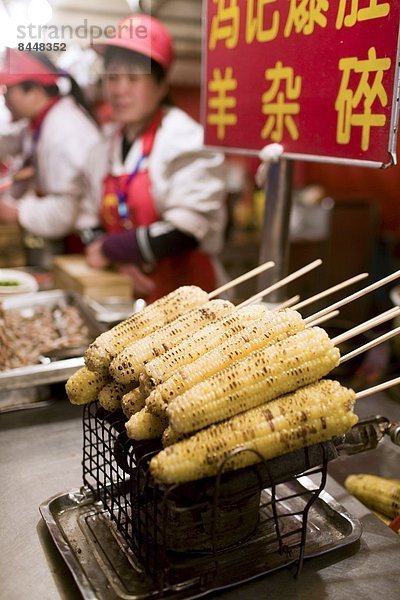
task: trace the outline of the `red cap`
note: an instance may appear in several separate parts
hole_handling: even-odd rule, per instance
[[[93,44],[92,47],[102,55],[108,46],[113,46],[122,47],[131,50],[149,57],[156,61],[166,70],[170,69],[173,59],[173,45],[171,36],[165,26],[159,21],[147,15],[141,14],[134,14],[124,19],[118,26],[114,36],[99,44]]]
[[[0,85],[10,86],[27,81],[34,81],[43,85],[55,85],[61,75],[54,72],[29,54],[11,48],[7,48],[3,63],[0,69]]]

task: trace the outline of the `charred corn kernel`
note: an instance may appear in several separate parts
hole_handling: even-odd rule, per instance
[[[86,367],[82,367],[71,376],[66,383],[66,392],[70,402],[73,404],[80,405],[86,404],[96,400],[100,391],[108,382],[110,378],[107,374],[90,372]]]
[[[146,373],[143,371],[139,376],[139,386],[142,394],[145,399],[148,395],[149,395],[153,388],[152,382],[149,377],[147,377]],[[146,368],[146,364],[145,363],[144,368]]]
[[[160,437],[167,425],[166,421],[148,412],[146,408],[143,409],[131,416],[125,425],[128,437],[135,440],[141,440],[152,439]]]
[[[117,410],[121,408],[121,404],[122,398],[129,390],[129,386],[119,383],[115,381],[112,381],[103,387],[99,393],[98,398],[100,405],[105,409],[112,412]]]
[[[166,409],[171,425],[177,432],[188,433],[202,428],[210,424],[218,422],[315,381],[328,374],[339,362],[340,354],[324,330],[316,326],[299,332],[275,344],[253,352],[243,359],[234,362],[222,371],[195,385],[172,401]]]
[[[369,508],[379,512],[391,518],[400,515],[400,483],[383,477],[367,474],[354,474],[347,477],[345,481],[345,486],[348,491]]]
[[[140,388],[134,388],[123,395],[121,401],[121,405],[124,415],[128,418],[132,415],[140,411],[145,405],[145,399],[141,392]]]
[[[244,329],[251,322],[261,318],[269,311],[264,305],[254,305],[237,310],[201,328],[191,336],[173,347],[162,355],[153,359],[146,363],[142,381],[148,393],[157,385],[169,378],[173,372],[184,365],[191,363],[207,352],[213,349]]]
[[[355,397],[353,390],[345,388],[335,381],[324,380],[299,389],[295,392],[278,398],[220,423],[209,427],[166,448],[153,457],[150,463],[151,474],[158,481],[165,484],[180,483],[215,475],[221,467],[225,471],[244,467],[258,462],[262,459],[267,460],[312,444],[328,440],[347,431],[358,421],[353,412]],[[231,452],[240,448],[245,450],[229,456]]]
[[[182,435],[177,433],[169,426],[167,426],[162,435],[162,443],[164,448],[176,443],[177,442],[181,440],[183,436]]]
[[[128,346],[113,360],[110,366],[110,372],[117,381],[125,383],[138,381],[139,375],[144,369],[144,363],[149,360],[164,353],[170,348],[191,333],[197,330],[203,325],[213,321],[234,309],[234,304],[224,300],[211,300],[201,307],[187,312],[162,328]]]
[[[193,386],[220,372],[234,362],[244,358],[257,349],[270,346],[305,329],[305,324],[300,314],[290,308],[276,312],[268,311],[256,321],[248,325],[240,332],[232,336],[212,350],[202,355],[198,359],[174,372],[169,379],[159,385],[151,392],[146,400],[147,407],[155,414],[163,414],[170,403],[178,396]]]
[[[184,286],[177,289],[146,307],[143,311],[134,314],[128,319],[118,324],[111,329],[101,334],[88,348],[85,354],[85,364],[91,371],[106,371],[114,357],[134,341],[142,338],[175,319],[187,311],[204,304],[208,301],[208,294],[200,288],[195,286]]]

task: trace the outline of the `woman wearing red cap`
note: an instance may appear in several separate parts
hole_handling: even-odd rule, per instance
[[[88,263],[95,267],[103,267],[113,263],[120,270],[131,275],[136,295],[145,296],[148,302],[183,284],[195,284],[209,290],[216,286],[218,277],[215,256],[221,248],[225,223],[225,171],[223,155],[203,149],[203,128],[181,110],[167,104],[168,74],[173,58],[173,51],[171,38],[165,27],[158,21],[146,15],[133,15],[122,22],[115,37],[94,48],[104,56],[105,69],[104,82],[105,96],[111,107],[114,121],[118,124],[101,147],[91,155],[92,168],[86,176],[90,179],[93,197],[101,198],[100,215],[106,234],[92,243],[87,249]]]
[[[95,228],[99,221],[96,207],[77,185],[90,149],[101,139],[98,128],[88,113],[80,89],[71,77],[71,93],[67,96],[61,96],[57,85],[61,74],[44,55],[8,49],[0,76],[0,86],[5,94],[6,104],[12,115],[14,121],[24,119],[26,123],[17,134],[0,136],[0,161],[11,162],[15,182],[10,191],[0,196],[0,222],[18,222],[27,232],[48,240],[61,240],[70,233]]]

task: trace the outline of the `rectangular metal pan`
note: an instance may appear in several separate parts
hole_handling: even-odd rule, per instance
[[[40,512],[56,545],[73,576],[85,600],[147,600],[161,597],[170,600],[189,600],[254,579],[293,564],[293,558],[285,554],[278,554],[269,544],[266,535],[263,554],[258,561],[247,561],[248,544],[228,552],[221,562],[218,577],[211,581],[207,589],[183,588],[158,590],[143,572],[100,503],[96,503],[92,495],[75,490],[52,498],[40,506]],[[324,490],[312,507],[308,518],[305,558],[315,557],[358,542],[361,535],[361,524]],[[311,490],[314,484],[308,477],[302,477],[300,486]],[[260,535],[264,539],[262,532],[256,532],[253,543],[260,544]]]
[[[5,391],[65,381],[79,368],[84,365],[83,356],[60,359],[44,364],[36,364],[0,371],[0,390]],[[51,290],[23,296],[8,298],[2,302],[5,310],[20,310],[38,307],[46,307],[55,308],[60,302],[76,307],[88,329],[91,340],[95,338],[107,328],[97,321],[92,310],[86,304],[80,295],[73,292],[61,290]]]

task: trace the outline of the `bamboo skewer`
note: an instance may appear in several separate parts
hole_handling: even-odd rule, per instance
[[[399,270],[386,277],[368,286],[337,302],[306,318],[305,323],[313,321],[316,318],[343,306],[365,295],[370,292],[375,290],[384,285],[400,277],[400,270]]]
[[[297,295],[292,297],[281,303],[280,303],[273,307],[274,312],[275,311],[280,310],[286,308],[293,307],[294,304],[298,303],[299,299],[300,301],[300,297],[301,296]]]
[[[325,290],[309,298],[304,300],[293,306],[292,305],[293,310],[298,310],[329,295],[334,293],[359,281],[365,278],[370,274],[367,273],[361,273],[340,283]]]
[[[400,326],[378,337],[373,340],[341,357],[340,364],[349,360],[362,353],[367,351],[376,346],[390,339],[400,333]]]
[[[356,398],[357,400],[361,399],[373,394],[395,386],[400,384],[400,376],[395,378],[381,383],[356,393]]]
[[[307,324],[307,327],[312,327],[316,325],[318,325],[331,319],[339,315],[340,311],[336,310],[324,315],[323,315],[311,323]]]
[[[396,306],[384,312],[379,315],[372,318],[339,335],[331,341],[335,344],[333,345],[338,345],[358,335],[397,316],[400,315],[400,307]],[[314,324],[315,321],[311,322]]]
[[[275,266],[275,263],[272,261],[268,261],[234,279],[221,286],[207,295],[209,299],[215,298],[223,292],[252,278],[265,271]]]
[[[323,260],[318,259],[305,266],[280,280],[251,297],[246,300],[236,307],[239,308],[246,306],[253,303],[279,288],[303,275],[317,267],[321,265]]]

